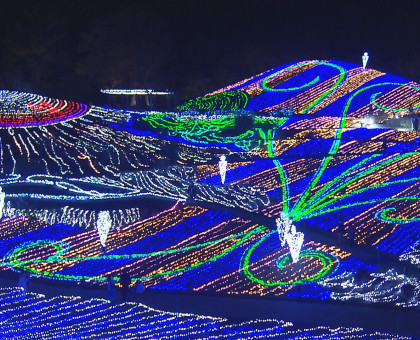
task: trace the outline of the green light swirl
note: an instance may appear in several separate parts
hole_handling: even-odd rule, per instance
[[[2,265],[16,268],[27,271],[35,275],[40,276],[70,280],[75,280],[79,281],[83,279],[87,280],[104,281],[107,279],[101,276],[84,276],[66,275],[44,271],[38,271],[28,266],[30,265],[44,263],[83,261],[96,260],[110,260],[135,259],[163,255],[178,253],[201,248],[239,237],[240,239],[224,251],[204,261],[191,265],[187,265],[177,269],[158,273],[156,274],[132,279],[135,280],[144,280],[156,277],[172,275],[181,272],[188,271],[205,264],[215,261],[220,258],[229,253],[249,239],[252,236],[264,230],[265,226],[260,226],[250,231],[228,236],[220,239],[182,248],[141,254],[109,255],[63,258],[58,258],[58,256],[64,254],[68,249],[60,242],[52,242],[39,240],[30,244],[24,244],[24,248],[20,247],[15,248],[9,255],[2,260]],[[27,251],[42,246],[53,246],[58,252],[46,259],[28,260],[22,261],[17,258]]]
[[[324,62],[312,61],[314,62],[303,62],[290,66],[275,73],[264,79],[260,84],[260,88],[266,91],[292,91],[308,87],[313,85],[319,81],[319,76],[314,79],[306,84],[299,87],[284,89],[272,89],[267,86],[267,82],[272,78],[281,73],[285,71],[292,70],[299,67],[306,65],[324,65],[332,67],[338,69],[340,73],[340,76],[336,83],[335,83],[326,91],[313,102],[300,114],[306,114],[334,91],[343,81],[347,75],[347,71],[343,68],[337,65],[332,63]]]
[[[387,111],[396,112],[400,112],[408,110],[406,109],[393,109],[387,108],[376,103],[376,98],[377,96],[382,94],[382,92],[378,92],[371,96],[371,104],[372,104],[378,108]],[[410,84],[394,83],[383,83],[378,85],[389,85],[406,86],[420,91],[420,88],[416,86]],[[419,109],[420,108],[420,104],[419,106],[413,108],[413,110]]]
[[[373,167],[367,169],[355,175],[333,190],[326,195],[320,198],[313,204],[309,206],[309,208],[304,210],[302,209],[300,214],[296,216],[298,217],[310,213],[318,209],[322,209],[324,207],[344,198],[363,192],[367,190],[374,189],[392,184],[407,182],[413,180],[403,180],[391,182],[376,186],[363,188],[355,191],[349,194],[343,195],[337,198],[332,199],[326,202],[324,201],[329,197],[335,194],[342,189],[355,182],[361,178],[393,162],[420,153],[413,152],[393,157],[390,159],[383,161],[377,165]],[[343,176],[341,175],[331,182],[334,184],[337,183]],[[372,156],[368,158],[374,158]],[[325,203],[321,204],[323,201]]]
[[[297,87],[288,88],[284,89],[276,89],[267,87],[267,83],[270,79],[274,77],[278,74],[286,70],[287,69],[284,69],[278,72],[277,72],[265,79],[263,81],[261,84],[261,89],[262,87],[265,91],[276,92],[286,92],[298,90],[308,87],[309,87],[315,84],[319,81],[319,76],[318,76],[311,81],[301,86]]]
[[[420,218],[393,218],[388,216],[387,214],[388,212],[396,210],[396,208],[386,208],[378,211],[375,215],[378,220],[389,223],[403,223],[405,224],[415,222],[419,222]]]
[[[249,101],[247,93],[243,91],[237,91],[233,90],[196,98],[189,101],[177,107],[180,111],[197,110],[231,110],[242,109],[246,107]]]
[[[244,150],[248,151],[259,145],[254,137],[255,133],[251,130],[248,130],[241,134],[236,136],[221,136],[220,132],[227,129],[232,129],[235,125],[235,117],[232,115],[226,115],[222,117],[207,120],[193,119],[185,119],[172,114],[160,114],[144,116],[142,119],[148,123],[154,128],[158,129],[162,129],[172,136],[177,136],[188,141],[206,143],[216,143],[233,144]]]
[[[375,87],[387,85],[408,86],[414,87],[412,85],[394,83],[384,82],[386,83],[375,84],[368,86],[364,87],[353,94],[349,99],[346,104],[342,114],[340,118],[339,125],[335,133],[334,140],[330,149],[328,156],[323,159],[321,164],[313,178],[310,184],[296,202],[291,214],[293,218],[298,218],[303,214],[302,210],[308,205],[307,201],[308,196],[312,193],[312,191],[319,181],[323,173],[328,166],[332,158],[337,152],[340,146],[342,133],[346,123],[347,115],[350,106],[355,97],[361,93]],[[413,87],[415,88],[420,90],[420,88]]]
[[[306,206],[310,205],[311,202],[315,200],[315,203],[322,201],[322,200],[331,195],[331,191],[328,190],[332,188],[333,188],[335,184],[349,174],[354,170],[356,170],[360,167],[365,163],[369,162],[372,159],[380,156],[379,154],[375,154],[359,162],[355,165],[351,167],[344,172],[334,180],[331,181],[321,188],[315,195],[310,198],[301,206],[303,210]],[[317,199],[320,195],[322,197],[321,198],[317,200]],[[324,192],[327,191],[327,193]]]
[[[300,253],[300,257],[313,257],[321,261],[323,265],[323,267],[320,271],[313,275],[305,278],[288,281],[276,281],[270,282],[256,277],[251,271],[249,267],[250,258],[254,250],[270,236],[276,233],[276,231],[272,231],[263,237],[251,246],[248,250],[244,258],[243,265],[243,270],[248,279],[261,285],[266,286],[287,286],[301,284],[316,281],[333,273],[338,264],[338,258],[334,257],[330,254],[318,251],[303,251]],[[283,268],[286,263],[290,261],[290,256],[288,255],[278,260],[279,267]]]
[[[311,213],[317,210],[319,210],[326,206],[330,205],[340,200],[344,199],[348,197],[353,196],[366,191],[371,190],[377,189],[401,183],[411,182],[420,180],[420,177],[416,178],[415,178],[403,180],[399,180],[381,184],[380,185],[370,186],[360,189],[348,194],[342,195],[336,198],[332,199],[321,206],[319,206],[315,209],[309,209],[305,212],[304,217],[310,215],[308,216],[312,216]],[[384,199],[385,202],[388,199]]]

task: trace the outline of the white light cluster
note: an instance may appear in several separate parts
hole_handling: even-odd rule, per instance
[[[173,92],[167,91],[157,91],[150,89],[101,89],[100,91],[101,93],[119,95],[150,95],[148,94],[155,95],[168,95],[173,94]]]
[[[141,192],[145,195],[170,198],[173,199],[179,199],[185,201],[188,197],[188,187],[190,182],[194,180],[194,176],[193,169],[188,167],[171,166],[163,169],[150,170],[124,173],[120,175],[121,181],[125,188]]]
[[[219,168],[221,179],[222,184],[226,183],[225,182],[225,179],[226,175],[227,165],[226,156],[224,155],[222,155],[218,164],[219,164]]]
[[[419,247],[420,245],[420,241],[417,241],[410,249],[409,251],[401,255],[399,258],[402,261],[408,261],[415,265],[419,266],[420,264],[420,251]]]
[[[108,233],[111,227],[112,223],[109,211],[100,211],[98,214],[97,224],[96,224],[101,244],[104,248],[106,245],[106,241]]]
[[[25,115],[34,114],[40,111],[37,109],[37,105],[28,105],[28,103],[38,103],[43,100],[47,101],[48,99],[36,94],[27,93],[16,91],[0,90],[0,113],[5,115],[10,114],[18,113],[19,114],[27,114]]]
[[[36,172],[43,172],[47,174],[59,174],[63,176],[106,173],[116,174],[121,168],[133,170],[143,167],[150,167],[150,163],[159,158],[159,152],[164,147],[161,142],[147,136],[137,136],[111,126],[113,124],[123,125],[131,119],[133,112],[97,107],[91,107],[84,115],[76,118],[52,124],[35,127],[22,126],[5,130],[9,132],[11,138],[1,140],[0,171],[7,174],[19,173],[28,169],[34,167]],[[12,105],[14,109],[18,110],[20,105],[25,106],[28,99],[17,95],[13,104],[9,99],[7,109]],[[0,112],[6,103],[0,101]]]
[[[293,262],[295,263],[298,262],[301,248],[303,243],[304,235],[302,232],[296,232],[296,228],[293,224],[291,219],[289,217],[285,212],[281,212],[280,217],[276,219],[276,224],[279,237],[282,247],[287,243],[289,247]]]
[[[58,223],[86,229],[94,227],[98,217],[95,211],[76,208],[68,206],[58,209],[19,209],[11,207],[10,201],[8,201],[5,206],[4,211],[4,217],[32,216],[49,224],[58,224]],[[139,208],[130,208],[126,209],[110,210],[112,225],[118,228],[131,224],[141,219],[141,212]]]
[[[160,197],[184,201],[189,197],[188,188],[194,175],[188,167],[175,166],[161,169],[132,172],[120,174],[120,180],[112,180],[105,177],[94,177],[66,178],[59,176],[33,175],[25,177],[14,175],[0,180],[0,185],[23,184],[35,184],[67,191],[66,194],[61,194],[13,193],[7,194],[8,198],[28,198],[45,200],[47,199],[69,201],[114,199],[148,196]],[[262,207],[266,207],[271,203],[268,196],[257,189],[241,185],[220,186],[197,183],[195,187],[197,193],[195,197],[196,202],[201,201],[220,204],[229,207],[243,209],[247,211],[257,211]]]
[[[23,197],[27,197],[35,199],[47,199],[68,201],[113,199],[122,198],[148,196],[167,197],[165,198],[186,200],[188,196],[187,192],[189,180],[185,179],[185,169],[176,167],[171,167],[164,169],[150,170],[126,173],[120,175],[120,181],[116,180],[112,180],[105,177],[94,177],[66,178],[59,176],[37,175],[33,175],[25,177],[18,175],[0,179],[0,184],[4,186],[15,184],[32,184],[48,186],[52,189],[63,190],[67,193],[55,195],[51,194],[24,193],[20,194],[9,193],[7,197],[14,198]]]
[[[112,108],[108,108],[96,106],[92,106],[88,112],[89,115],[86,115],[80,119],[88,122],[89,123],[93,123],[92,117],[95,118],[95,122],[100,122],[104,120],[111,123],[125,123],[130,119],[134,112],[130,111],[116,109]]]
[[[393,268],[385,272],[372,272],[366,282],[362,283],[357,283],[353,273],[349,272],[345,272],[339,275],[319,281],[320,285],[327,288],[333,292],[330,298],[343,301],[354,300],[360,300],[372,303],[391,303],[401,307],[411,307],[420,305],[420,288],[419,279],[410,277],[403,274],[398,274]],[[407,285],[414,286],[414,294],[406,301],[402,299],[402,288]]]

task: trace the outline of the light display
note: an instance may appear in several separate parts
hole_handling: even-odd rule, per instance
[[[224,92],[194,99],[178,107],[179,111],[203,110],[234,110],[241,109],[246,107],[248,102],[248,96],[245,92],[241,91],[228,91]]]
[[[416,241],[413,246],[399,257],[401,261],[408,261],[413,264],[416,265],[420,265],[420,250],[418,249],[419,243],[419,241]]]
[[[0,189],[0,220],[3,216],[5,203],[5,193],[3,192],[1,186]]]
[[[300,232],[296,232],[296,227],[292,223],[292,221],[285,212],[281,212],[280,217],[276,219],[277,233],[278,231],[280,241],[282,246],[283,246],[287,243],[294,263],[298,262],[300,252],[303,242],[304,235]]]
[[[281,244],[281,246],[285,246],[286,242],[286,233],[289,233],[292,225],[292,221],[288,218],[287,214],[283,212],[281,212],[280,217],[276,219],[276,222],[277,230]]]
[[[6,204],[3,217],[12,217],[23,216],[27,217],[31,216],[36,218],[49,224],[65,224],[80,228],[94,228],[97,220],[98,213],[93,210],[88,210],[67,206],[65,206],[59,209],[35,209],[13,208],[11,205],[9,200]],[[111,225],[121,227],[135,222],[142,218],[141,213],[139,208],[130,208],[126,209],[110,210]]]
[[[358,283],[353,273],[347,272],[337,276],[333,279],[329,277],[320,284],[332,290],[332,298],[338,300],[344,301],[353,300],[359,300],[371,303],[374,302],[387,302],[394,301],[396,306],[405,307],[411,307],[419,305],[418,297],[419,293],[419,286],[418,279],[401,274],[392,269],[385,272],[379,272],[373,273],[364,283]],[[411,285],[414,290],[413,295],[407,299],[402,296],[401,291],[405,285]]]
[[[35,95],[11,91],[3,91],[0,91],[0,127],[4,128],[17,127],[29,127],[53,124],[76,118],[84,115],[88,110],[87,105],[67,101],[50,99]]]
[[[112,224],[110,215],[109,211],[100,211],[98,214],[96,225],[101,243],[104,248],[106,246],[106,242],[107,236]]]
[[[219,164],[219,168],[221,180],[222,184],[226,183],[225,182],[227,166],[226,156],[224,155],[223,154],[220,158]]]
[[[362,57],[363,69],[366,69],[367,64],[369,57],[368,52],[365,52]]]
[[[60,102],[28,94],[2,92],[4,122],[12,113],[14,125],[5,125],[1,131],[0,180],[7,203],[0,227],[2,270],[26,270],[37,276],[74,281],[89,280],[94,284],[102,284],[108,274],[116,278],[126,269],[134,281],[141,280],[151,290],[188,291],[200,294],[222,294],[315,300],[381,303],[396,307],[419,308],[419,281],[402,270],[406,266],[417,271],[420,209],[420,136],[418,132],[360,128],[360,120],[373,110],[385,118],[420,108],[420,85],[398,77],[343,62],[311,60],[284,65],[187,103],[179,108],[183,113],[135,112],[73,105],[65,119],[34,125],[17,124],[29,111],[34,117],[39,110],[52,114],[45,105]],[[105,250],[101,248],[94,225],[98,215],[83,204],[101,204],[106,201],[113,206],[109,213],[114,227],[109,230]],[[219,155],[229,158],[228,186],[220,185]],[[148,207],[145,215],[141,210],[150,197],[172,202],[171,208]],[[397,296],[404,285],[413,285],[414,294],[407,302]],[[368,270],[371,279],[364,283],[355,283],[354,276],[360,270]],[[235,117],[253,113],[253,118],[239,129]],[[393,271],[383,270],[376,259],[384,255]],[[279,216],[292,220],[288,230],[281,220],[277,231],[274,219]],[[52,209],[35,207],[46,202],[59,206]],[[191,182],[195,200],[189,200]],[[291,248],[279,247],[282,241]]]
[[[173,92],[167,91],[157,91],[150,89],[102,89],[99,91],[106,94],[123,95],[166,95],[173,94]]]
[[[83,300],[79,297],[58,296],[54,298],[47,298],[43,295],[31,293],[25,294],[18,288],[0,288],[0,312],[4,317],[2,321],[2,336],[6,338],[38,338],[47,339],[70,338],[90,338],[113,339],[117,338],[132,339],[175,339],[179,338],[198,339],[222,339],[227,337],[231,339],[262,339],[273,338],[280,339],[337,338],[350,340],[364,338],[379,340],[391,339],[396,340],[406,340],[412,337],[395,335],[387,332],[374,332],[365,330],[359,327],[334,327],[318,326],[302,328],[295,325],[291,322],[273,319],[257,319],[238,323],[229,319],[182,313],[172,313],[151,308],[143,304],[133,302],[121,304],[111,304],[108,300],[98,299]]]

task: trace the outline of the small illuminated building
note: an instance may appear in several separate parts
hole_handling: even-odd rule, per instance
[[[174,93],[168,90],[160,91],[149,89],[101,89],[100,92],[106,94],[108,97],[108,105],[118,105],[122,108],[127,109],[144,109],[152,111],[154,109],[158,109],[162,110],[166,109],[170,109],[174,107]]]

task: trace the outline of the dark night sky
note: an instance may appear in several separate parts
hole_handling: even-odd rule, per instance
[[[369,67],[402,76],[420,82],[419,34],[420,12],[417,8],[418,0],[389,0],[276,1],[272,0],[240,1],[215,0],[167,1],[122,1],[63,1],[59,0],[11,1],[0,0],[1,51],[0,88],[27,91],[57,98],[100,103],[99,88],[141,88],[170,89],[176,91],[180,101],[199,95],[288,62],[310,59],[334,59],[360,64],[363,51],[370,53]]]

